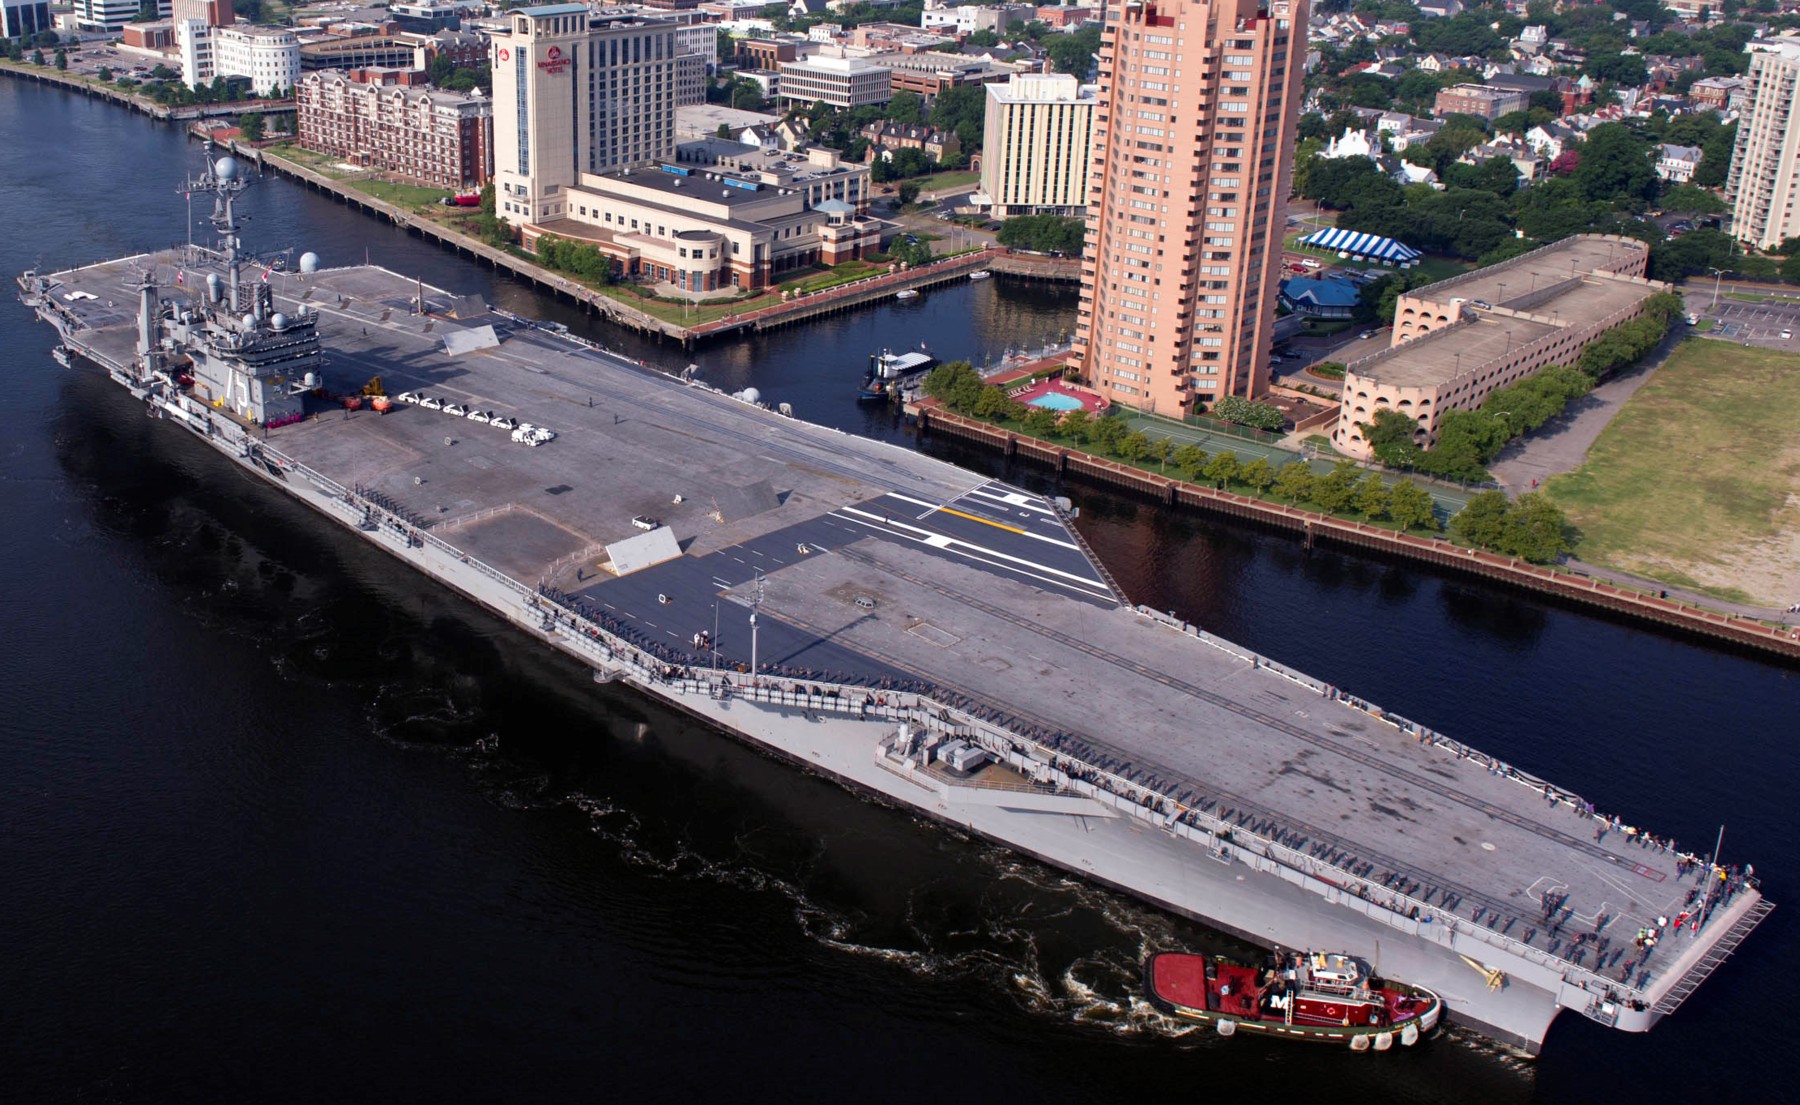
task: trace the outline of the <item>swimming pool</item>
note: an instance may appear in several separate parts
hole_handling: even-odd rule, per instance
[[[1027,400],[1029,405],[1052,410],[1065,411],[1083,409],[1085,404],[1079,399],[1065,394],[1050,392]]]

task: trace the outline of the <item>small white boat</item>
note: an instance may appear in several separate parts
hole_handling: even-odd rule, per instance
[[[60,345],[53,348],[51,356],[62,367],[67,368],[71,366],[70,356],[66,348]]]
[[[903,300],[915,298],[920,294],[916,289],[903,289],[896,293],[896,298]]]
[[[979,270],[970,274],[970,281],[983,280],[991,278],[992,274],[990,270]]]

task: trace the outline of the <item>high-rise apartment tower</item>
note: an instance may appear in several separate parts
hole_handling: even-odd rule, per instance
[[[1307,0],[1137,0],[1108,7],[1100,57],[1100,90],[1076,353],[1086,377],[1106,395],[1129,405],[1179,417],[1226,395],[1259,396],[1266,388],[1285,211],[1290,186],[1305,50]]]
[[[1800,102],[1800,36],[1782,35],[1771,39],[1754,41],[1745,48],[1749,54],[1747,100],[1740,121],[1725,193],[1733,206],[1733,234],[1743,242],[1767,250],[1800,233],[1800,217],[1796,213],[1796,202],[1800,197],[1800,120],[1794,117]]]

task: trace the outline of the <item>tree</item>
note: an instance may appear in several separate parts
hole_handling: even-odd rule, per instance
[[[1593,54],[1588,60],[1583,71],[1596,81],[1610,81],[1618,86],[1637,87],[1644,85],[1648,75],[1642,55],[1612,52]]]
[[[264,115],[259,112],[251,112],[241,115],[238,119],[237,124],[243,139],[248,142],[259,142],[264,136]]]
[[[1373,520],[1388,513],[1390,502],[1390,492],[1386,484],[1377,474],[1371,472],[1366,474],[1356,490],[1354,501],[1355,508],[1368,519]]]
[[[1276,472],[1267,459],[1259,456],[1244,465],[1238,475],[1239,480],[1254,489],[1259,495],[1267,493],[1269,489],[1276,481]]]
[[[55,50],[54,59],[54,67],[60,71],[66,71],[68,65],[68,61],[66,51],[61,48]]]
[[[1130,431],[1118,440],[1113,447],[1120,457],[1130,463],[1139,463],[1150,453],[1152,446],[1149,437],[1140,431]]]
[[[111,83],[113,79],[113,74],[109,67],[102,66],[97,70],[96,77],[103,83]]]
[[[981,48],[991,48],[999,45],[1000,41],[999,35],[990,29],[983,28],[972,32],[966,39],[967,44],[973,46]]]
[[[1378,409],[1370,423],[1361,424],[1363,435],[1378,460],[1391,467],[1407,467],[1416,464],[1420,451],[1415,435],[1420,426],[1414,418],[1391,408]]]
[[[1034,406],[1027,411],[1022,420],[1022,426],[1025,431],[1035,437],[1046,438],[1052,435],[1056,430],[1060,415],[1057,412],[1048,408]]]
[[[1015,216],[1004,221],[996,235],[996,239],[1000,244],[1008,247],[1049,253],[1058,252],[1071,256],[1079,255],[1083,247],[1085,232],[1085,220],[1051,215]]]
[[[1090,437],[1095,448],[1106,454],[1116,453],[1121,442],[1131,431],[1129,425],[1121,418],[1101,416],[1094,421]]]
[[[1067,411],[1062,416],[1059,426],[1061,434],[1077,444],[1085,444],[1089,439],[1093,430],[1093,420],[1085,409]]]
[[[34,50],[31,59],[33,65],[42,66],[45,64],[43,52],[41,49]]]
[[[1503,491],[1487,491],[1474,496],[1451,521],[1450,529],[1453,536],[1468,544],[1484,548],[1497,548],[1505,538],[1507,530],[1507,517],[1511,505]]]
[[[921,188],[916,181],[903,181],[897,187],[897,197],[900,204],[905,205],[914,203],[917,199]]]
[[[1190,443],[1181,446],[1174,450],[1170,457],[1183,479],[1192,482],[1198,479],[1206,466],[1208,454],[1198,446]]]
[[[1402,530],[1416,528],[1438,529],[1441,525],[1436,518],[1432,496],[1409,480],[1400,480],[1389,489],[1388,515]]]
[[[1086,80],[1094,70],[1095,56],[1100,44],[1101,30],[1097,23],[1089,23],[1072,33],[1053,37],[1043,46],[1056,72],[1074,75],[1081,80]]]
[[[1298,504],[1301,500],[1310,498],[1314,489],[1315,479],[1311,467],[1303,461],[1296,460],[1283,465],[1276,474],[1274,489],[1277,494],[1285,498],[1292,504]]]
[[[1214,404],[1212,413],[1221,420],[1273,432],[1281,431],[1285,424],[1285,417],[1279,409],[1269,404],[1253,402],[1239,396],[1227,395]]]
[[[1660,205],[1665,211],[1682,213],[1713,214],[1726,212],[1729,208],[1720,197],[1712,192],[1689,183],[1678,185],[1665,191],[1660,198]]]
[[[982,387],[975,402],[971,413],[984,420],[995,421],[1004,420],[1014,415],[1018,405],[1007,396],[1004,388],[997,385],[987,385]]]
[[[754,112],[762,112],[767,106],[761,87],[754,81],[743,80],[736,83],[731,90],[730,104],[735,109]]]
[[[1204,475],[1220,489],[1224,489],[1239,473],[1240,466],[1238,456],[1233,452],[1221,452],[1214,455],[1205,466]]]
[[[1787,258],[1780,263],[1779,272],[1782,279],[1791,282],[1800,283],[1800,253]]]
[[[929,123],[943,132],[956,134],[965,150],[974,150],[980,147],[984,136],[986,101],[986,92],[982,86],[965,86],[951,87],[938,94],[929,113]]]
[[[919,124],[924,120],[925,108],[923,99],[916,93],[908,91],[901,91],[893,94],[887,105],[885,118],[899,124],[908,125]]]
[[[1340,461],[1322,478],[1315,480],[1311,497],[1318,506],[1328,513],[1339,513],[1350,507],[1354,501],[1359,481],[1359,470],[1352,461]]]
[[[1594,127],[1589,133],[1572,178],[1588,200],[1633,205],[1640,205],[1656,193],[1657,180],[1652,159],[1652,146],[1622,124],[1608,123]]]
[[[1158,438],[1151,442],[1145,455],[1147,459],[1156,461],[1159,466],[1159,471],[1166,472],[1167,461],[1174,448],[1174,444],[1169,438]]]
[[[964,412],[971,410],[979,400],[984,384],[980,376],[967,361],[952,361],[940,365],[927,374],[922,386],[926,396],[940,400],[955,411]]]
[[[1572,548],[1568,524],[1560,508],[1541,493],[1526,493],[1512,504],[1508,512],[1501,551],[1535,563],[1551,563]]]

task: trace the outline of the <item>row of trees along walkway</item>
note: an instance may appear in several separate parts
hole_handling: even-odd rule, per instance
[[[1522,558],[1461,546],[1439,536],[1423,536],[1177,479],[1147,468],[1073,449],[950,411],[935,399],[920,406],[921,423],[929,430],[996,447],[1007,455],[1032,459],[1057,469],[1151,494],[1168,504],[1195,507],[1276,526],[1300,534],[1309,546],[1316,539],[1403,557],[1478,576],[1683,631],[1800,661],[1800,631],[1714,610],[1553,567],[1532,564]]]

